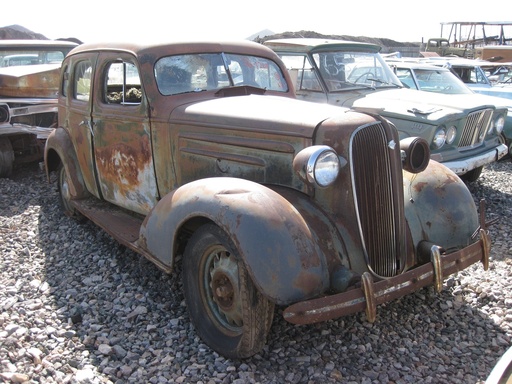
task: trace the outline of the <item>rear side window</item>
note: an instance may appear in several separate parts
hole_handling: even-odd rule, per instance
[[[91,87],[92,63],[88,60],[82,60],[84,61],[77,62],[74,68],[73,79],[74,79],[73,88],[73,95],[75,99],[83,101],[88,101],[90,97]]]
[[[69,65],[65,65],[63,68],[62,73],[61,92],[62,97],[63,96],[67,96],[68,92],[69,80]]]
[[[110,104],[118,104],[127,105],[140,104],[142,99],[142,91],[140,78],[138,68],[133,63],[125,61],[117,61],[107,64],[105,82],[104,80],[103,102]]]
[[[283,55],[281,58],[285,64],[289,72],[296,90],[302,90],[323,92],[323,90],[316,72],[314,68],[305,55]]]

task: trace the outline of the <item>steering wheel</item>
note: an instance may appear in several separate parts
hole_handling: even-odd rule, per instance
[[[328,74],[332,76],[334,76],[338,75],[339,71],[337,67],[333,65],[328,65],[325,69]]]

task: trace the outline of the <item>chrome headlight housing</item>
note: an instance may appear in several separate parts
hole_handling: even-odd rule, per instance
[[[439,149],[440,148],[445,144],[446,140],[446,132],[444,128],[439,128],[436,132],[432,141],[432,143],[435,149]]]
[[[293,161],[293,167],[301,179],[309,184],[322,188],[329,187],[337,178],[341,168],[346,164],[346,160],[340,158],[337,154],[331,147],[322,145],[316,145],[304,149],[297,154]]]

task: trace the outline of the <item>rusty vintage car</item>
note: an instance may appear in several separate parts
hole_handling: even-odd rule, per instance
[[[46,142],[45,163],[49,181],[57,181],[64,213],[74,217],[89,218],[125,246],[148,258],[168,274],[181,262],[185,300],[196,331],[209,347],[228,358],[245,358],[263,349],[272,323],[275,305],[284,307],[284,318],[295,325],[320,322],[365,310],[368,321],[376,321],[378,305],[432,284],[440,291],[446,277],[479,261],[488,266],[490,243],[483,202],[479,210],[465,184],[449,168],[429,159],[428,143],[419,137],[400,140],[395,126],[377,115],[297,100],[285,65],[272,50],[253,42],[177,43],[143,45],[125,44],[82,45],[71,51],[63,62],[58,107],[59,124]]]
[[[9,177],[17,164],[41,160],[44,152],[44,142],[52,130],[53,125],[57,123],[57,95],[60,79],[60,65],[66,54],[79,44],[67,41],[41,40],[0,40],[0,177]]]

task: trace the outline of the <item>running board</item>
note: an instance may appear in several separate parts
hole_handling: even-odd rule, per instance
[[[139,252],[137,243],[141,226],[143,222],[143,218],[133,216],[122,209],[112,204],[92,198],[84,199],[70,201],[71,205],[76,208],[79,212],[104,230],[119,242],[124,245],[138,252]]]
[[[172,273],[172,265],[165,264],[151,254],[144,248],[140,246],[138,241],[141,227],[144,220],[143,216],[135,216],[120,208],[110,203],[93,198],[74,200],[70,201],[71,205],[79,211],[84,216],[100,227],[122,245],[145,257],[153,263],[165,273]]]

